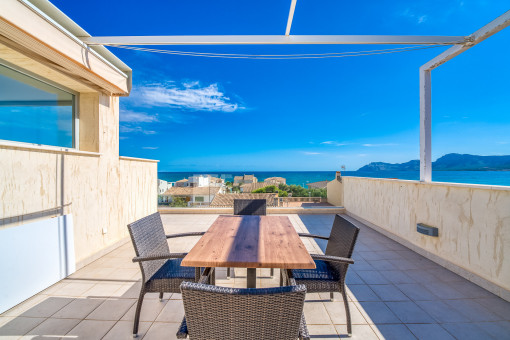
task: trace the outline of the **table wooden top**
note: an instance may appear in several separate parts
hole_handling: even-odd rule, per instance
[[[228,267],[261,268],[308,269],[315,269],[315,264],[287,216],[241,216],[223,215],[218,217],[209,229],[185,257],[182,261],[181,266],[204,267]]]

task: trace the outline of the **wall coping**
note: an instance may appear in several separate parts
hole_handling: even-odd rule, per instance
[[[413,180],[392,179],[386,178],[359,177],[357,176],[342,176],[342,178],[345,178],[359,180],[384,181],[402,182],[408,184],[428,185],[435,186],[445,186],[460,187],[472,189],[497,190],[510,191],[510,186],[491,185],[477,184],[460,183],[446,182],[424,182]]]
[[[14,149],[32,151],[54,153],[69,154],[74,155],[89,156],[94,157],[98,157],[102,155],[101,153],[93,152],[83,151],[73,148],[69,148],[53,146],[49,146],[40,144],[36,144],[20,142],[0,140],[0,149]]]
[[[134,161],[148,162],[153,163],[158,163],[159,161],[160,160],[147,159],[143,158],[139,158],[124,156],[119,156],[120,161],[121,160]]]
[[[267,214],[330,214],[345,213],[345,207],[334,206],[319,206],[315,207],[267,207]],[[158,207],[158,211],[162,214],[233,214],[233,207]]]

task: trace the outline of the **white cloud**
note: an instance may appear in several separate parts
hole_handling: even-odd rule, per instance
[[[142,133],[148,135],[152,135],[157,133],[156,131],[148,130],[140,128],[142,127],[136,126],[138,127],[133,127],[122,125],[120,127],[120,132],[123,133]]]
[[[423,23],[423,22],[427,21],[427,17],[428,19],[427,15],[422,15],[418,17],[417,22],[419,24]]]
[[[366,143],[368,144],[362,144],[362,146],[369,147],[373,147],[390,146],[394,146],[399,144],[393,143],[386,143],[376,144],[372,144]]]
[[[202,111],[233,112],[244,107],[233,101],[223,92],[219,88],[218,84],[214,83],[207,86],[201,86],[198,81],[188,81],[177,85],[173,82],[168,82],[164,84],[156,84],[146,85],[135,90],[137,99],[144,105],[155,107],[166,107]]]
[[[334,141],[326,141],[319,143],[321,144],[337,146],[344,146],[348,144],[344,143],[341,143]]]
[[[306,155],[318,155],[322,153],[316,152],[302,152]]]
[[[142,149],[151,150],[155,150],[160,148],[158,147],[153,147],[145,146],[147,147],[142,147]]]
[[[157,121],[157,115],[153,115],[143,112],[137,112],[129,110],[123,110],[120,112],[120,116],[119,118],[121,122],[153,122]]]
[[[421,24],[427,21],[428,20],[428,16],[426,15],[420,15],[415,13],[412,9],[408,8],[406,8],[406,9],[398,13],[399,15],[409,19],[409,20],[413,21],[418,24]]]

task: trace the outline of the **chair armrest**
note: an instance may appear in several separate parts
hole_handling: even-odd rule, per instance
[[[191,232],[187,233],[183,233],[175,234],[166,235],[166,237],[167,239],[172,238],[184,237],[189,236],[200,236],[205,234],[205,232]]]
[[[326,255],[315,254],[311,254],[312,259],[316,260],[320,260],[328,262],[334,262],[350,264],[354,264],[354,260],[351,258],[347,258],[334,256]]]
[[[141,262],[159,260],[168,259],[183,258],[188,254],[186,253],[159,253],[161,254],[156,254],[145,256],[134,257],[132,260],[134,262]]]
[[[299,233],[297,234],[301,237],[304,237],[316,238],[320,239],[329,240],[329,237],[312,234],[306,233]]]

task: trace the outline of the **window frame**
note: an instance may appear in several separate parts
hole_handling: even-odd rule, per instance
[[[24,142],[15,140],[0,139],[0,141],[6,141],[6,142],[19,144],[23,146],[29,145],[34,147],[41,146],[65,149],[72,149],[79,150],[79,112],[80,94],[76,91],[41,76],[35,73],[22,68],[5,60],[0,58],[0,65],[5,67],[53,87],[73,95],[72,114],[72,147],[59,146],[35,143]]]

